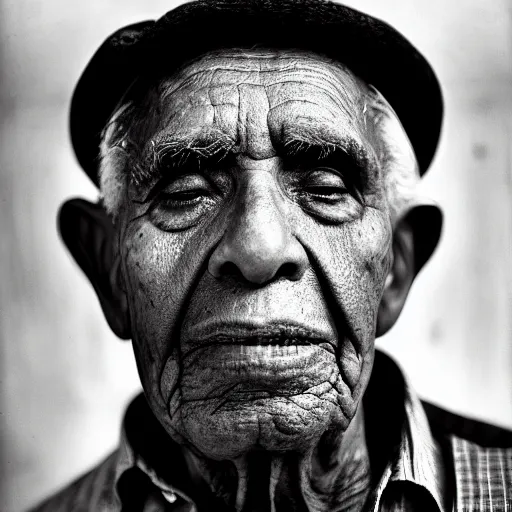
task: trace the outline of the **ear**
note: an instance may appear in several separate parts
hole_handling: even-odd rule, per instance
[[[61,207],[58,217],[58,227],[63,241],[78,264],[91,282],[98,297],[106,319],[113,332],[122,339],[131,339],[129,313],[126,295],[123,288],[119,254],[116,249],[114,228],[111,219],[102,206],[82,199],[73,199],[68,201]]]
[[[393,263],[387,278],[377,317],[377,337],[386,333],[396,322],[402,310],[414,279],[423,266],[428,260],[437,246],[441,234],[442,224],[442,211],[435,205],[431,204],[413,205],[396,223],[393,233]]]

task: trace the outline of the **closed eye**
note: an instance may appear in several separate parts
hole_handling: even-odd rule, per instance
[[[343,194],[347,193],[347,189],[345,187],[329,186],[308,186],[310,187],[305,187],[304,191],[309,194],[318,198],[318,199],[335,200],[340,200]]]
[[[318,167],[303,173],[299,173],[300,178],[299,183],[300,194],[306,194],[312,199],[331,201],[340,200],[344,194],[348,192],[343,179],[339,173],[334,169],[326,167]]]
[[[154,225],[165,231],[178,231],[192,227],[206,218],[208,212],[212,211],[218,201],[218,196],[204,176],[194,174],[180,176],[169,183],[154,197],[150,211],[150,218]]]
[[[179,206],[180,203],[184,205],[190,205],[195,204],[199,200],[209,195],[207,190],[201,189],[192,189],[190,190],[184,190],[172,192],[167,192],[163,191],[160,195],[160,200],[164,202],[172,203],[176,206]]]
[[[347,143],[345,148],[329,146],[326,150],[326,146],[311,145],[304,143],[300,143],[294,150],[294,145],[290,144],[288,148],[288,154],[285,155],[285,168],[290,171],[301,171],[305,173],[309,173],[317,171],[323,171],[337,174],[343,181],[343,187],[347,189],[352,194],[359,198],[362,196],[365,185],[366,178],[366,169],[369,164],[365,151],[358,147],[357,143],[351,144]]]

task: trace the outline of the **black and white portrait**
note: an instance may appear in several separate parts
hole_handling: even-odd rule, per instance
[[[512,510],[512,201],[510,144],[512,111],[511,7],[506,1],[445,3],[438,1],[225,0],[45,2],[0,0],[0,144],[1,267],[0,510],[7,512],[124,511],[251,512],[487,512]]]

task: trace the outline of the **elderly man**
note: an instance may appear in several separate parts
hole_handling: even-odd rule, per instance
[[[441,225],[441,212],[418,195],[415,188],[433,157],[441,129],[442,103],[439,85],[428,63],[409,42],[385,23],[343,6],[316,0],[301,1],[198,1],[175,9],[156,22],[146,22],[121,29],[106,40],[89,63],[75,90],[71,112],[71,134],[79,163],[101,189],[99,204],[72,199],[63,206],[59,219],[63,240],[94,286],[109,325],[119,337],[132,340],[144,392],[126,411],[120,448],[96,468],[37,509],[48,511],[395,511],[508,510],[512,502],[512,435],[504,430],[460,418],[418,400],[393,361],[374,350],[375,337],[388,331],[398,318],[414,278],[437,244]]]

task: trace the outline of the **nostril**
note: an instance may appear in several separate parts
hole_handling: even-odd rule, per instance
[[[220,276],[229,276],[239,278],[239,279],[244,277],[241,271],[235,263],[229,261],[224,263],[220,266],[219,273]]]
[[[299,274],[299,268],[297,264],[290,262],[281,265],[277,272],[275,276],[275,278],[283,277],[288,278],[292,278],[292,279]]]

